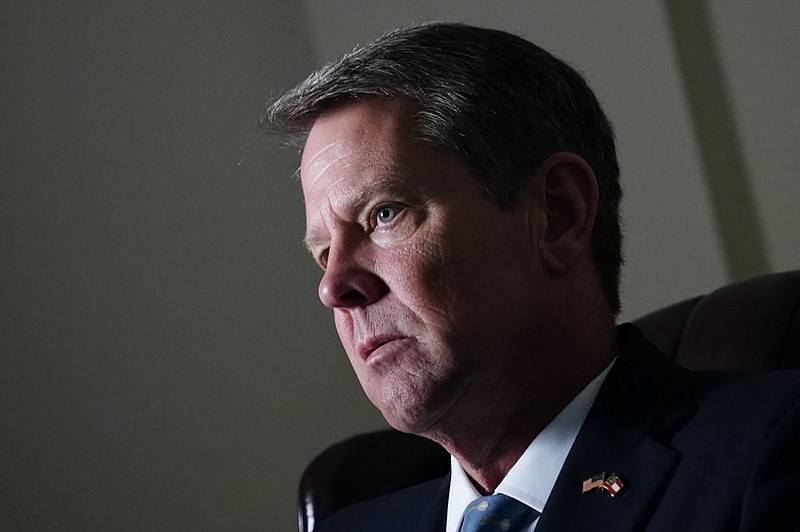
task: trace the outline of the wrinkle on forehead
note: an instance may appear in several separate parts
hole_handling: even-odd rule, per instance
[[[335,113],[321,117],[317,120],[308,137],[301,161],[300,176],[307,202],[312,197],[320,194],[320,180],[324,181],[324,188],[327,192],[348,177],[364,174],[371,170],[373,175],[382,173],[394,164],[392,155],[386,147],[372,141],[377,135],[394,139],[398,139],[398,124],[375,116],[363,102],[357,107],[341,111],[357,111],[358,115],[344,125],[337,119],[340,115]],[[336,193],[348,192],[340,190]]]
[[[320,156],[331,153],[331,157],[346,157],[354,155],[354,152],[369,152],[374,156],[386,155],[372,143],[374,138],[381,137],[394,143],[401,144],[411,139],[414,103],[409,100],[384,99],[375,97],[369,97],[364,99],[338,106],[317,118],[307,138],[303,154],[304,159],[302,164],[310,170],[318,164],[314,161]],[[337,117],[344,113],[355,114],[346,129],[335,129],[331,122],[337,123]],[[330,139],[325,146],[317,146],[319,136]],[[310,152],[314,153],[307,163],[305,157]]]
[[[303,159],[301,163],[301,180],[305,180],[311,175],[316,175],[315,181],[328,172],[331,166],[343,159],[353,157],[355,150],[348,146],[338,138],[331,141],[323,147],[315,150],[309,159],[304,158],[309,151],[309,146],[307,145],[303,153]],[[312,188],[315,183],[308,183],[307,187]]]

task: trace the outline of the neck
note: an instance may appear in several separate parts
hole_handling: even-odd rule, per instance
[[[496,379],[494,387],[482,383],[484,393],[465,393],[459,405],[423,435],[439,443],[457,459],[479,492],[486,495],[493,492],[536,437],[612,360],[616,351],[616,333],[611,315],[599,320],[590,320],[590,326],[563,336],[565,343],[556,350],[546,350],[545,356],[527,356],[520,364]]]

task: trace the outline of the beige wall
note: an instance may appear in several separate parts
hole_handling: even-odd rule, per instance
[[[0,13],[0,521],[7,530],[293,530],[296,481],[304,465],[320,448],[350,434],[383,425],[362,395],[337,342],[327,314],[316,302],[317,271],[302,249],[302,198],[292,177],[298,155],[260,140],[255,122],[265,100],[303,77],[311,68],[391,27],[433,19],[461,20],[515,31],[551,49],[585,72],[617,126],[626,197],[627,265],[623,275],[626,318],[728,282],[728,261],[719,236],[731,229],[717,225],[671,34],[673,25],[661,2],[504,2],[466,1],[384,2],[345,0],[190,2],[6,2]],[[800,3],[718,1],[708,6],[766,249],[769,270],[797,269],[800,190],[796,182],[800,112],[796,98],[798,51],[793,23],[800,18]]]
[[[749,168],[755,199],[764,231],[770,269],[781,271],[800,267],[800,155],[800,104],[797,93],[800,81],[800,49],[797,45],[797,23],[800,19],[800,3],[790,0],[759,3],[740,0],[734,2],[715,0],[709,6],[721,53],[722,62],[730,87],[730,96],[736,115],[745,160]]]

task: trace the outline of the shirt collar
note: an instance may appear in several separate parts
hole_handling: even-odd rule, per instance
[[[527,504],[541,513],[545,505],[567,456],[607,374],[613,365],[614,360],[584,388],[536,437],[498,486],[495,493],[502,493]],[[446,532],[458,532],[463,511],[470,503],[481,496],[474,487],[468,476],[455,458],[451,456],[451,479],[448,503]]]

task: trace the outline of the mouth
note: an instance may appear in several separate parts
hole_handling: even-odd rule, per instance
[[[357,348],[357,352],[360,359],[366,361],[377,351],[382,347],[392,342],[403,339],[403,337],[401,336],[382,335],[369,338],[365,341],[360,343]]]

